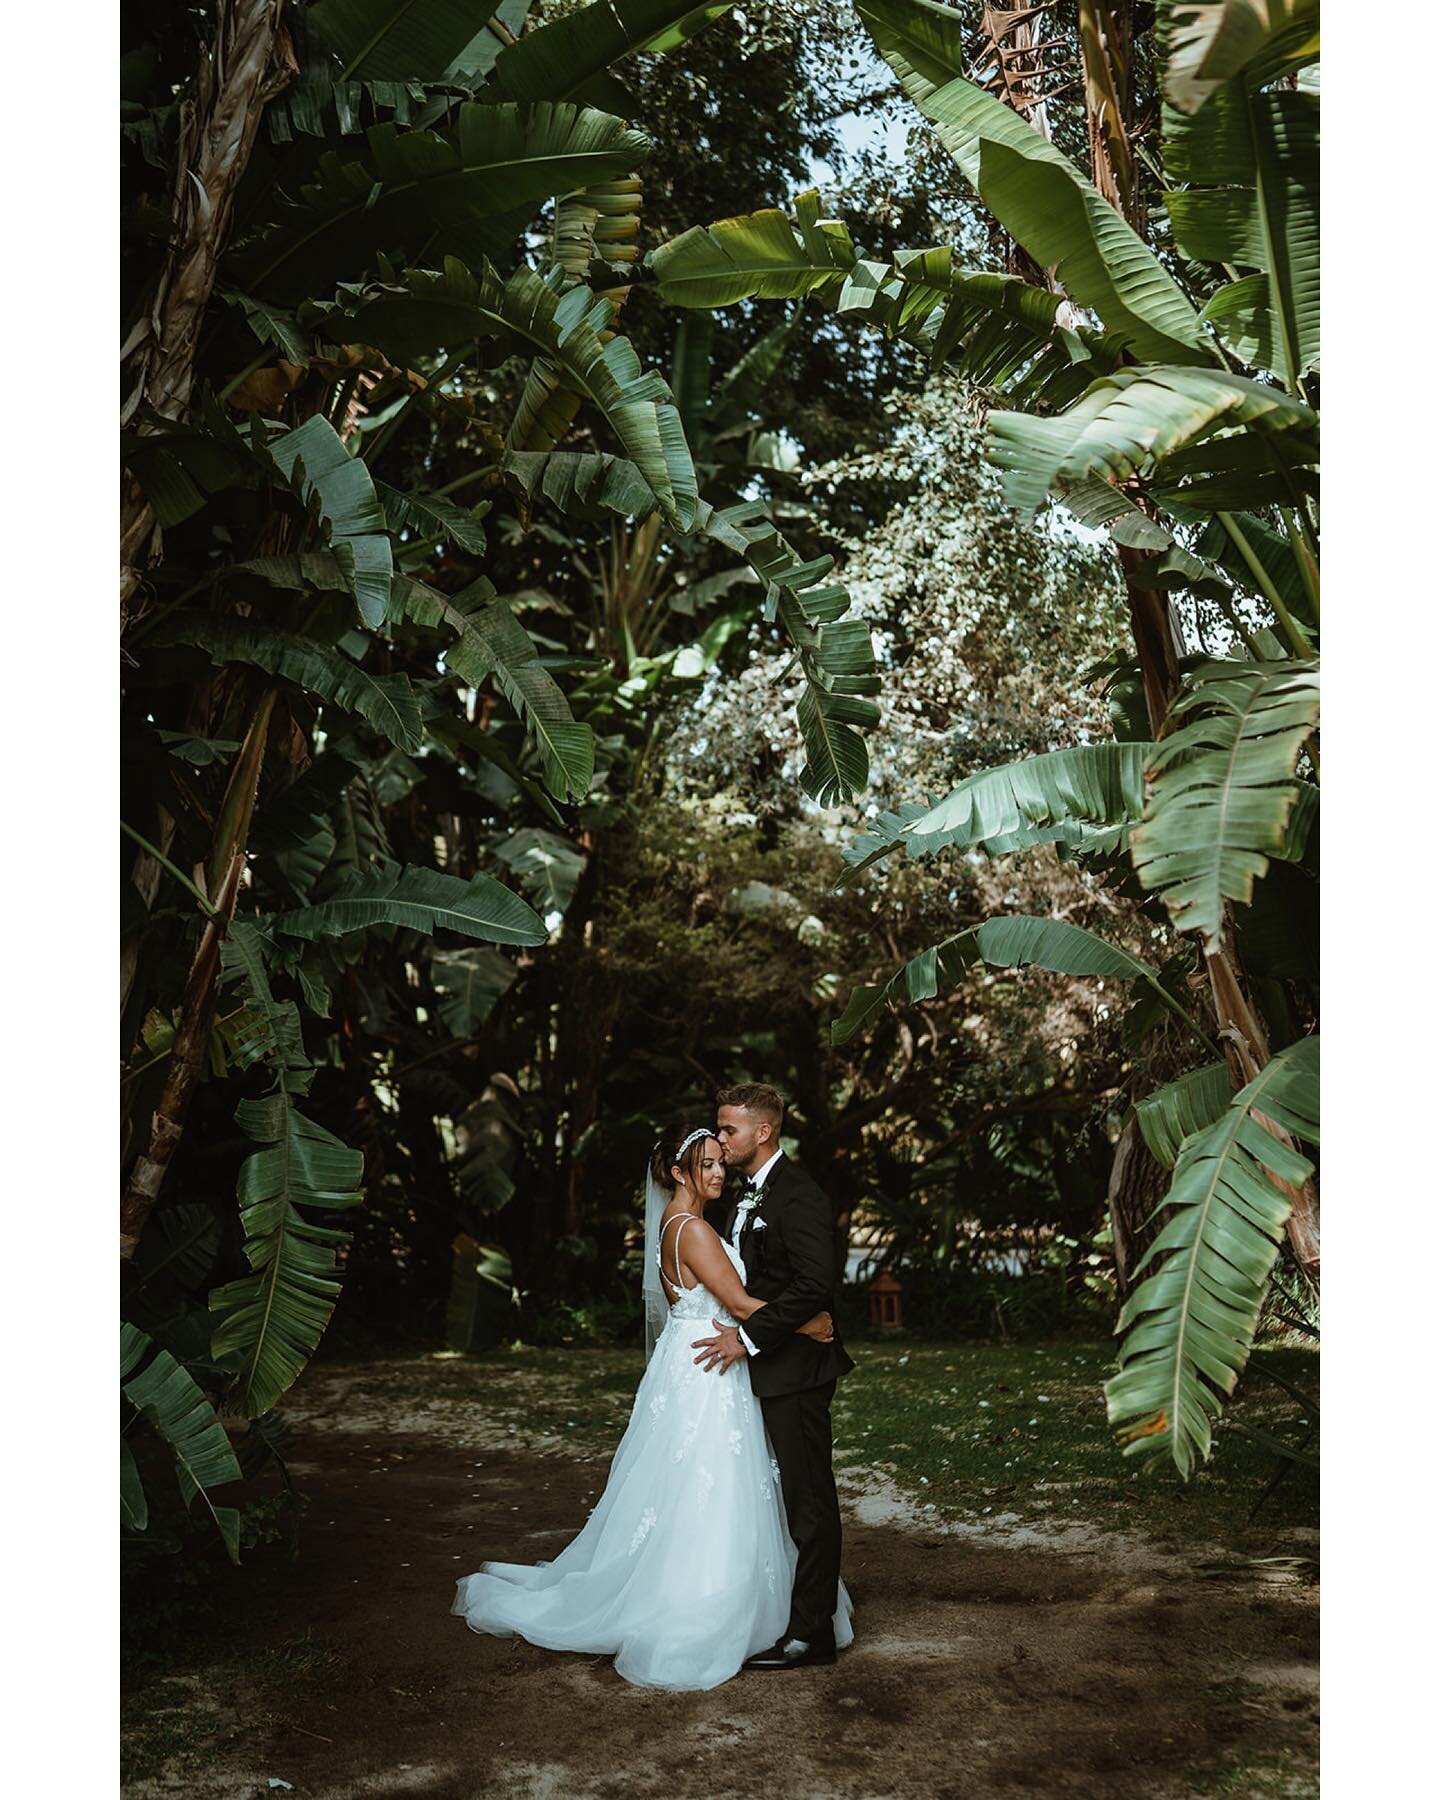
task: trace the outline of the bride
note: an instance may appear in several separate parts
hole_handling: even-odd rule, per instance
[[[647,1174],[645,1282],[647,1365],[605,1489],[582,1530],[553,1562],[530,1565],[489,1562],[459,1581],[452,1609],[476,1632],[520,1635],[542,1648],[614,1655],[617,1674],[637,1685],[676,1690],[711,1689],[735,1674],[747,1657],[777,1642],[786,1628],[796,1558],[757,1400],[744,1361],[720,1376],[704,1372],[693,1353],[696,1326],[742,1323],[764,1304],[747,1295],[741,1256],[703,1220],[703,1208],[721,1194],[726,1171],[719,1142],[704,1127],[657,1142]],[[850,1601],[841,1585],[835,1625],[837,1647],[851,1642]],[[834,1327],[823,1312],[802,1327],[805,1334],[827,1342]]]

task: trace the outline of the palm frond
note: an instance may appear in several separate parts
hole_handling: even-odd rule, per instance
[[[1178,931],[1199,931],[1212,951],[1220,942],[1226,902],[1250,904],[1255,880],[1267,871],[1270,856],[1284,856],[1291,845],[1289,821],[1303,790],[1293,777],[1300,750],[1315,728],[1319,711],[1318,670],[1314,664],[1290,662],[1257,663],[1227,658],[1204,662],[1191,671],[1169,715],[1174,729],[1152,750],[1147,771],[1152,785],[1143,822],[1131,833],[1130,852],[1140,884],[1161,896]]]
[[[1185,1479],[1212,1453],[1212,1426],[1247,1362],[1267,1285],[1292,1204],[1289,1191],[1311,1176],[1312,1164],[1269,1127],[1318,1143],[1319,1041],[1308,1037],[1278,1054],[1231,1101],[1217,1120],[1184,1140],[1163,1205],[1172,1215],[1136,1269],[1159,1265],[1129,1295],[1115,1329],[1123,1337],[1119,1372],[1106,1383],[1107,1412],[1127,1455],[1171,1459]]]

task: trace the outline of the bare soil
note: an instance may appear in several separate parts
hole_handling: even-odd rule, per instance
[[[877,1476],[849,1473],[844,1573],[855,1600],[857,1641],[833,1669],[740,1677],[707,1694],[671,1695],[630,1688],[603,1658],[564,1656],[472,1633],[448,1611],[456,1578],[488,1558],[523,1561],[552,1557],[578,1528],[605,1479],[608,1459],[573,1441],[468,1442],[449,1404],[425,1402],[422,1384],[356,1411],[357,1370],[317,1368],[306,1374],[293,1409],[295,1471],[311,1499],[300,1558],[269,1546],[226,1580],[224,1644],[212,1666],[150,1683],[148,1729],[171,1725],[170,1747],[125,1794],[235,1800],[290,1791],[313,1800],[412,1795],[442,1800],[500,1796],[537,1800],[751,1800],[760,1793],[801,1800],[979,1800],[1023,1794],[1157,1800],[1192,1794],[1305,1795],[1316,1793],[1317,1612],[1315,1587],[1200,1574],[1204,1551],[1171,1552],[1068,1518],[1060,1531],[938,1525]]]

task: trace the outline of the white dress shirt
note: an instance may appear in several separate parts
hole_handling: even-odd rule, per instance
[[[749,1180],[754,1184],[758,1195],[770,1171],[783,1152],[778,1148],[772,1155]],[[742,1326],[737,1326],[740,1339],[748,1354],[753,1356],[759,1353]],[[732,1243],[738,1250],[739,1238],[747,1215],[737,1215],[731,1238]]]

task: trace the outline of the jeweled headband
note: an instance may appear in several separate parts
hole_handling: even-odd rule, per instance
[[[698,1128],[690,1133],[680,1144],[675,1153],[671,1163],[678,1163],[685,1152],[692,1144],[701,1139],[714,1135],[710,1128]],[[657,1148],[659,1143],[664,1140],[657,1140]]]

